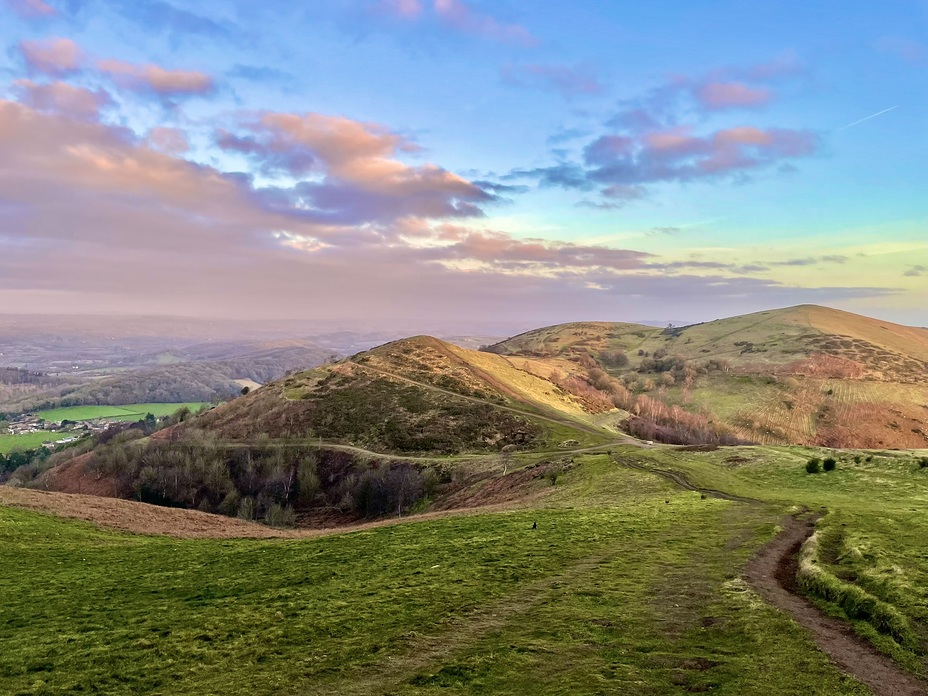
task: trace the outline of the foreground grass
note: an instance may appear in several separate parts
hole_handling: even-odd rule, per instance
[[[928,536],[928,469],[918,464],[925,451],[839,452],[836,471],[809,475],[803,467],[810,457],[830,456],[830,451],[793,447],[725,448],[705,453],[665,449],[645,453],[625,449],[618,455],[646,465],[680,471],[700,485],[758,499],[798,505],[827,512],[818,525],[819,552],[815,562],[826,571],[828,582],[822,587],[829,596],[812,596],[827,612],[851,622],[859,633],[913,672],[928,677],[928,557],[925,553],[925,540]],[[904,631],[896,637],[846,599],[848,594],[854,597],[868,596],[899,615]]]
[[[590,456],[561,478],[542,508],[423,521],[313,540],[289,541],[189,541],[117,534],[20,510],[0,507],[0,693],[10,694],[113,693],[228,694],[632,693],[660,694],[709,688],[728,694],[810,693],[863,694],[867,691],[839,673],[792,622],[760,601],[737,576],[752,551],[772,534],[780,511],[681,494],[658,477],[617,467],[608,456]]]
[[[115,420],[135,421],[145,418],[149,413],[157,417],[168,416],[185,407],[195,412],[200,410],[209,404],[199,403],[158,403],[134,404],[119,406],[82,406],[66,407],[41,411],[36,414],[41,418],[50,422],[59,422],[64,420],[77,421],[85,421],[105,418]]]

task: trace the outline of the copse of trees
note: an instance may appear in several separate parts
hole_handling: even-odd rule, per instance
[[[178,441],[154,440],[141,447],[137,431],[125,431],[94,451],[88,469],[111,480],[122,495],[152,504],[193,509],[259,521],[275,526],[292,526],[298,514],[324,509],[365,517],[405,513],[434,491],[437,484],[434,472],[427,476],[411,464],[379,461],[361,463],[347,453],[296,447],[278,448],[267,437],[250,446],[234,446],[223,443],[212,433],[188,429]]]

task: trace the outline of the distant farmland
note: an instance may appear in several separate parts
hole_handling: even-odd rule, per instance
[[[50,422],[60,422],[64,420],[75,421],[86,421],[100,419],[127,421],[135,421],[145,418],[149,413],[157,417],[167,416],[184,407],[196,412],[208,405],[204,403],[149,403],[145,404],[134,404],[119,406],[80,406],[60,408],[37,412],[40,418]]]
[[[30,433],[13,435],[11,434],[0,434],[0,455],[4,455],[8,454],[14,450],[29,450],[37,448],[47,441],[56,441],[71,436],[71,433],[38,432],[36,433]]]

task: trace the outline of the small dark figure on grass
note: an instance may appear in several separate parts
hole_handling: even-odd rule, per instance
[[[537,529],[537,521],[533,521],[532,529],[535,530]]]

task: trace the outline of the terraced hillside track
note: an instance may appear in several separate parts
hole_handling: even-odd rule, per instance
[[[782,531],[758,551],[745,568],[743,576],[761,597],[774,606],[787,613],[800,625],[810,632],[815,643],[843,671],[866,685],[877,696],[928,696],[928,685],[900,667],[855,633],[847,623],[826,615],[799,593],[796,583],[798,555],[802,545],[814,532],[816,517],[802,519],[792,516],[784,518]],[[671,470],[653,468],[633,461],[623,461],[624,465],[664,477],[685,489],[744,504],[764,504],[762,501],[695,486],[682,473]]]
[[[483,405],[489,405],[495,408],[516,414],[526,418],[541,420],[599,436],[609,436],[614,438],[614,444],[623,444],[642,445],[641,441],[635,439],[629,436],[597,428],[588,424],[565,417],[559,416],[547,410],[543,414],[496,403],[475,397],[462,394],[410,378],[400,374],[356,362],[350,361],[352,365],[364,370],[369,370],[390,378],[397,380],[422,388]]]
[[[371,450],[356,446],[317,440],[295,440],[291,438],[283,440],[272,440],[260,443],[244,441],[228,443],[226,447],[240,448],[270,445],[279,448],[310,448],[340,451],[374,459],[402,462],[421,463],[478,461],[488,459],[495,459],[500,456],[498,452],[487,454],[474,453],[447,456],[435,455],[406,455],[387,453]],[[532,450],[525,452],[517,452],[513,454],[526,454],[534,456],[562,456],[603,452],[619,444],[629,443],[608,443],[606,444],[583,447],[548,450]],[[645,446],[636,442],[635,445]]]

